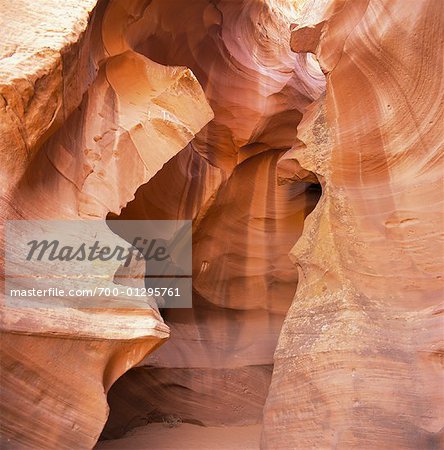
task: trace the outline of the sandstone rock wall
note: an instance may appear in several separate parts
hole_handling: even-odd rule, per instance
[[[193,219],[193,309],[161,310],[129,301],[125,309],[102,306],[92,309],[15,308],[1,299],[1,394],[2,444],[7,448],[91,448],[98,439],[108,415],[106,393],[112,410],[102,437],[118,437],[135,426],[172,419],[203,425],[242,425],[263,422],[262,447],[272,449],[343,448],[438,448],[443,445],[443,240],[443,0],[133,0],[0,2],[0,206],[1,227],[0,264],[4,268],[4,223],[11,219]]]
[[[134,195],[135,190],[158,172],[162,165],[184,147],[213,116],[202,89],[188,68],[162,66],[135,52],[127,41],[123,27],[118,27],[110,18],[112,7],[104,2],[70,2],[62,4],[48,0],[43,2],[2,3],[2,57],[0,61],[1,205],[1,264],[4,269],[4,220],[19,219],[78,219],[103,220],[109,211],[117,213]],[[106,393],[116,379],[164,341],[170,333],[157,309],[140,307],[129,302],[126,308],[99,306],[88,308],[17,307],[3,298],[1,305],[1,396],[2,444],[7,448],[91,448],[97,440],[108,416]],[[130,15],[121,14],[118,20],[126,22]],[[141,6],[134,3],[134,13]],[[41,282],[36,288],[45,289]]]
[[[117,382],[110,393],[111,416],[103,436],[115,437],[136,424],[162,420],[169,415],[175,415],[185,421],[207,425],[260,423],[272,369],[273,354],[282,324],[297,285],[297,272],[287,255],[301,232],[305,216],[314,208],[320,192],[309,188],[315,177],[306,182],[278,183],[277,163],[296,140],[296,128],[303,111],[323,90],[325,81],[322,73],[311,60],[291,52],[289,45],[291,16],[295,9],[287,2],[217,1],[171,1],[153,0],[128,29],[128,38],[138,40],[137,51],[160,63],[185,65],[195,73],[214,112],[214,117],[180,154],[175,157],[152,179],[138,190],[134,200],[119,215],[119,219],[193,219],[193,311],[166,310],[161,313],[171,330],[171,340],[143,361],[143,366]]]
[[[304,144],[294,156],[304,169],[315,173],[322,182],[323,193],[315,210],[306,220],[302,236],[291,252],[300,274],[297,293],[284,324],[275,355],[275,364],[270,391],[264,412],[263,447],[284,449],[331,448],[375,448],[394,449],[440,448],[443,444],[443,326],[442,313],[443,285],[442,274],[444,250],[442,241],[443,221],[443,35],[444,3],[440,1],[355,0],[351,1],[308,2],[306,10],[302,9],[292,36],[293,51],[313,52],[326,76],[327,92],[307,109],[298,128],[298,137]]]

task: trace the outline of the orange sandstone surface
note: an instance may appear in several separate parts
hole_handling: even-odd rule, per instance
[[[1,447],[13,449],[169,448],[248,449],[436,449],[444,445],[443,309],[444,225],[443,108],[444,1],[438,0],[56,0],[0,2],[0,264],[5,268],[5,231],[7,220],[193,220],[193,308],[159,310],[153,298],[142,307],[135,297],[121,309],[101,301],[96,308],[18,308],[1,299],[0,394]]]

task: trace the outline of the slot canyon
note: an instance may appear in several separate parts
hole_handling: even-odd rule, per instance
[[[444,232],[444,0],[78,0],[0,1],[0,118],[1,230],[0,445],[1,449],[271,449],[431,449],[444,448]],[[33,299],[31,304],[11,297],[11,279],[19,279],[19,286],[47,289],[93,280],[93,274],[38,273],[36,264],[15,264],[23,249],[20,234],[49,232],[50,223],[58,223],[75,242],[89,242],[84,226],[100,224],[123,242],[132,242],[113,228],[148,222],[160,224],[192,221],[190,307],[167,307],[155,295],[100,297],[63,299]],[[108,261],[100,283],[112,293],[117,286],[147,287],[148,265]],[[28,231],[12,234],[15,226]],[[175,252],[184,243],[174,240]]]

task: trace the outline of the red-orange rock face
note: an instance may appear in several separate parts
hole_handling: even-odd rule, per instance
[[[286,318],[276,353],[272,383],[264,414],[263,444],[264,448],[410,448],[437,448],[442,446],[444,390],[442,365],[443,339],[442,307],[443,229],[443,33],[444,3],[440,1],[358,1],[330,1],[326,10],[321,8],[325,2],[314,2],[308,11],[302,11],[292,41],[294,51],[306,51],[309,44],[327,78],[326,93],[307,110],[298,129],[298,137],[306,146],[295,156],[303,168],[313,172],[322,180],[323,194],[317,208],[307,220],[303,235],[291,252],[299,267],[299,284],[295,299]],[[315,23],[323,23],[320,33]]]
[[[164,318],[174,331],[169,345],[138,372],[144,380],[135,387],[138,400],[119,410],[113,404],[131,388],[132,376],[121,381],[130,385],[121,392],[118,385],[111,400],[117,430],[131,427],[140,412],[152,408],[160,421],[169,412],[201,424],[239,424],[260,422],[271,374],[273,354],[280,328],[296,287],[297,272],[286,255],[301,232],[304,218],[313,208],[319,195],[316,190],[307,192],[308,183],[277,184],[277,160],[292,146],[303,109],[319,95],[325,83],[319,73],[307,71],[306,60],[290,51],[289,13],[294,10],[283,2],[272,5],[249,2],[146,2],[113,0],[84,6],[66,5],[75,20],[40,15],[28,4],[18,11],[8,7],[8,17],[20,12],[31,36],[20,37],[11,19],[2,75],[3,191],[2,219],[102,219],[109,211],[123,219],[194,219],[194,287],[196,294],[194,310],[164,312]],[[92,446],[104,423],[107,412],[104,395],[114,380],[165,339],[169,331],[156,311],[131,310],[127,315],[111,309],[90,313],[67,310],[60,312],[14,310],[4,304],[2,349],[6,368],[2,374],[6,439],[29,446],[51,445],[63,448]],[[72,350],[58,360],[49,374],[43,370],[66,345]],[[74,373],[72,367],[81,352],[97,339],[101,343],[93,345]],[[212,402],[228,394],[217,415],[211,413]],[[190,395],[183,400],[169,385],[189,388]],[[104,327],[107,320],[124,327],[120,333]],[[25,358],[27,346],[36,346],[35,358]],[[17,387],[21,382],[30,386],[23,396]],[[140,389],[157,391],[157,397],[148,396]],[[17,367],[34,373],[27,378]],[[37,418],[29,424],[23,414]],[[193,136],[209,121],[207,125],[193,140]],[[136,193],[135,199],[119,214]],[[180,5],[183,16],[175,13]]]
[[[212,427],[263,424],[261,447],[269,449],[310,449],[438,448],[443,445],[444,404],[442,299],[443,233],[443,37],[444,2],[440,0],[78,0],[9,3],[0,0],[0,171],[1,263],[4,268],[4,224],[9,219],[156,220],[193,220],[193,309],[162,309],[129,301],[126,309],[111,308],[19,309],[1,301],[1,400],[2,444],[7,448],[92,448],[99,438],[119,438],[129,429],[152,422],[185,422]]]
[[[110,23],[109,10],[102,4],[93,9],[94,2],[67,2],[65,18],[60,17],[59,3],[47,1],[40,12],[36,4],[24,2],[18,7],[5,5],[6,45],[2,60],[0,86],[2,205],[1,263],[4,269],[4,220],[50,219],[103,219],[109,211],[118,212],[132,198],[135,190],[158,172],[162,165],[184,147],[213,116],[200,85],[188,68],[162,66],[134,51],[127,41],[122,29]],[[98,439],[108,414],[106,393],[115,380],[168,338],[169,331],[157,309],[128,303],[125,308],[102,307],[88,308],[15,307],[1,298],[1,400],[2,444],[7,448],[91,448]],[[17,32],[16,14],[23,22],[19,27],[24,36]],[[2,294],[5,279],[2,275]]]
[[[208,425],[242,425],[260,422],[271,376],[273,354],[285,314],[294,295],[298,273],[288,257],[289,251],[301,233],[305,216],[313,209],[319,196],[318,190],[306,190],[315,179],[297,183],[279,183],[277,163],[296,140],[296,127],[304,110],[320,93],[325,85],[322,73],[309,67],[306,58],[289,51],[291,9],[285,2],[277,3],[274,9],[265,2],[191,2],[180,17],[173,13],[175,2],[152,1],[129,34],[136,37],[146,33],[146,41],[137,47],[138,51],[163,64],[180,63],[190,68],[197,77],[214,112],[214,118],[179,155],[174,158],[151,180],[137,191],[135,198],[120,214],[119,219],[160,219],[193,218],[193,287],[195,291],[193,311],[164,311],[163,316],[172,331],[170,341],[144,362],[145,367],[119,381],[110,393],[111,417],[104,434],[107,438],[119,436],[126,428],[174,414],[186,421]],[[207,410],[215,403],[213,414]]]

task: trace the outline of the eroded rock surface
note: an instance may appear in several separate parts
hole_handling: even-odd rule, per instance
[[[314,52],[327,79],[326,93],[307,110],[298,128],[298,138],[305,144],[295,156],[303,169],[315,173],[322,181],[323,195],[315,210],[306,221],[303,235],[291,252],[300,270],[297,293],[284,324],[275,356],[275,364],[270,391],[264,412],[263,447],[276,449],[338,448],[431,449],[443,446],[443,322],[442,318],[443,216],[443,35],[444,3],[440,1],[308,1],[306,10],[301,10],[292,38],[293,50]]]
[[[213,116],[200,85],[189,69],[182,67],[165,67],[134,51],[119,23],[130,20],[128,15],[120,14],[116,23],[111,6],[103,2],[67,2],[62,9],[59,2],[46,1],[41,3],[23,2],[17,5],[2,2],[2,46],[0,65],[1,188],[2,250],[1,264],[4,269],[4,223],[11,219],[74,219],[104,220],[108,211],[118,213],[133,196],[136,189],[155,175],[167,161],[186,145]],[[105,306],[76,308],[75,303],[67,308],[35,307],[19,307],[1,299],[1,400],[2,444],[7,448],[91,448],[97,440],[108,415],[106,393],[115,380],[168,338],[169,331],[157,309],[129,303],[124,307]],[[39,290],[46,287],[40,279]],[[140,5],[134,4],[133,14]]]
[[[208,426],[236,426],[264,422],[261,447],[273,449],[342,448],[437,448],[443,445],[442,309],[443,149],[443,31],[444,3],[440,0],[133,0],[37,2],[1,3],[0,118],[1,229],[7,219],[193,219],[193,308],[164,310],[129,302],[126,308],[19,309],[1,301],[1,398],[2,438],[6,448],[92,448],[109,414],[105,395],[120,375],[136,366],[109,391],[111,414],[102,437],[117,438],[136,425],[173,420]],[[144,432],[135,441],[148,441]],[[3,240],[0,261],[4,267]]]
[[[182,420],[207,425],[240,425],[260,422],[270,379],[274,351],[282,323],[295,291],[298,273],[287,255],[302,231],[304,219],[314,207],[319,197],[319,191],[310,187],[315,177],[295,183],[278,183],[277,162],[296,141],[296,128],[305,107],[320,95],[325,85],[323,74],[311,59],[292,53],[289,46],[291,17],[295,10],[289,2],[209,1],[170,1],[154,0],[129,28],[128,35],[140,40],[137,50],[153,60],[166,65],[177,64],[188,66],[199,80],[215,116],[179,155],[174,158],[151,180],[137,191],[135,198],[120,214],[119,219],[193,219],[193,286],[195,290],[193,311],[164,310],[162,314],[172,331],[170,341],[145,361],[135,374],[121,379],[110,392],[111,417],[104,433],[105,437],[116,437],[135,424],[158,421],[169,415],[178,415]],[[212,415],[207,408],[214,403]]]

